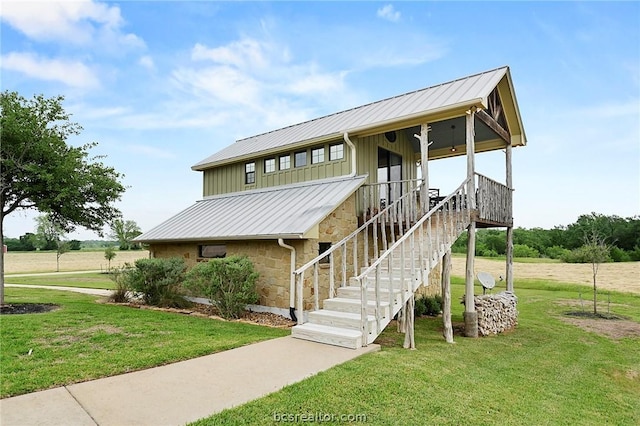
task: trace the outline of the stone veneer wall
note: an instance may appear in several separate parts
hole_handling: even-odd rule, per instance
[[[239,241],[223,241],[210,243],[225,243],[227,248],[227,256],[238,255],[245,255],[250,258],[260,276],[257,283],[257,290],[260,297],[259,305],[285,309],[289,307],[290,273],[290,251],[280,246],[277,240],[243,240]],[[337,243],[357,228],[357,219],[355,209],[355,194],[353,194],[319,224],[319,238],[304,240],[285,240],[285,244],[292,246],[296,249],[296,269],[318,256],[319,242]],[[179,244],[151,244],[150,251],[152,257],[182,257],[191,268],[198,260],[198,245],[203,243],[181,243]],[[305,309],[311,309],[314,303],[313,284],[313,270],[306,273],[303,293]],[[329,270],[328,265],[322,265],[319,272],[319,297],[320,301],[328,297],[329,282],[328,278]],[[334,259],[336,265],[341,265],[341,253],[336,252]],[[335,267],[336,287],[341,279],[338,266]],[[348,250],[348,259],[352,258],[351,250]]]

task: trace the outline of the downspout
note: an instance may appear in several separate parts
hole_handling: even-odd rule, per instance
[[[355,177],[356,173],[356,150],[355,146],[349,138],[348,132],[344,132],[343,136],[344,140],[350,148],[351,150],[351,163],[352,161],[351,169],[351,173],[347,176],[351,177]]]
[[[289,245],[285,244],[283,239],[279,237],[278,242],[279,246],[280,246],[291,251],[290,279],[290,306],[289,311],[291,320],[297,323],[297,318],[295,314],[295,278],[296,252],[294,247]]]

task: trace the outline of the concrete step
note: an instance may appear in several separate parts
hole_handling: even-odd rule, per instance
[[[292,337],[327,344],[353,349],[357,349],[363,346],[362,341],[362,333],[358,330],[347,329],[336,327],[310,323],[303,324],[292,327]]]
[[[361,329],[361,313],[355,313],[335,311],[324,309],[321,310],[309,312],[308,317],[309,323],[349,329],[360,331]],[[375,329],[375,317],[372,315],[367,315],[367,320],[369,323],[369,330]]]
[[[350,299],[361,300],[361,290],[359,286],[347,286],[343,287],[339,287],[337,290],[337,297]],[[401,303],[401,293],[402,293],[400,289],[394,289],[393,292],[395,303]],[[385,301],[389,301],[389,293],[388,289],[381,288],[381,300]],[[375,300],[375,290],[369,288],[367,295],[368,301]]]
[[[323,301],[323,308],[329,310],[334,311],[347,312],[357,314],[361,314],[361,301],[358,299],[335,297],[337,298],[327,299]],[[380,306],[381,310],[381,315],[384,317],[388,317],[389,305],[388,301],[383,301]],[[368,300],[367,313],[370,315],[374,315],[376,306],[375,300]]]

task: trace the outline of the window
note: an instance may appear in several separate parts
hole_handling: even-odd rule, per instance
[[[222,244],[218,244],[214,245],[199,245],[199,257],[204,258],[222,258],[226,257],[226,245]]]
[[[344,158],[344,144],[340,143],[335,145],[330,145],[329,150],[329,159],[330,161],[342,159]]]
[[[318,148],[312,149],[311,154],[311,163],[314,164],[320,163],[324,162],[325,152],[324,146],[320,148]]]
[[[275,172],[275,158],[270,158],[272,159],[266,159],[264,163],[264,172],[267,173]]]
[[[251,163],[246,163],[245,166],[245,184],[254,184],[255,182],[255,163],[253,162]]]
[[[295,152],[295,167],[303,167],[307,165],[307,152],[305,151]]]
[[[291,163],[290,159],[291,159],[290,155],[285,155],[287,156],[283,156],[279,157],[280,166],[280,170],[285,170],[290,169],[291,165]]]
[[[319,252],[318,254],[320,255],[324,253],[330,249],[332,245],[330,242],[319,242]],[[330,262],[330,257],[331,256],[327,255],[318,262],[321,264],[329,264]]]

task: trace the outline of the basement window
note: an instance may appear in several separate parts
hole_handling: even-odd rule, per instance
[[[226,257],[226,244],[215,244],[213,245],[199,245],[199,258],[222,258]]]
[[[245,166],[245,184],[254,184],[255,182],[255,162],[251,162],[253,163],[246,163]]]
[[[329,242],[320,242],[319,245],[319,252],[318,254],[320,255],[326,252],[331,248],[332,244]],[[318,262],[321,264],[329,264],[330,262],[330,257],[331,256],[327,255]]]

